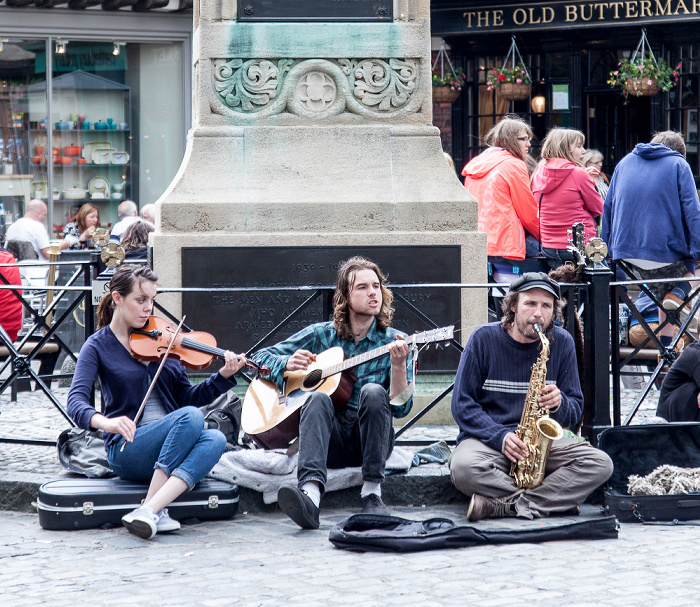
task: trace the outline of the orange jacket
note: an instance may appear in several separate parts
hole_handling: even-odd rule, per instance
[[[525,163],[502,148],[490,148],[471,160],[464,168],[462,174],[465,178],[464,185],[478,201],[478,230],[487,233],[487,255],[504,257],[517,260],[524,260],[526,250],[525,229],[539,240],[539,232],[536,202],[530,189],[528,171]]]

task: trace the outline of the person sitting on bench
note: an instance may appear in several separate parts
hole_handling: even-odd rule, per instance
[[[156,294],[157,275],[146,265],[128,264],[117,268],[98,309],[99,330],[87,339],[80,352],[67,402],[68,413],[81,429],[103,429],[109,465],[118,476],[126,480],[151,481],[144,504],[121,519],[130,533],[148,540],[158,532],[178,530],[181,525],[169,517],[166,506],[204,477],[218,461],[225,450],[226,438],[219,430],[204,429],[204,417],[197,407],[208,404],[237,384],[233,376],[245,363],[245,357],[226,351],[224,366],[202,383],[192,386],[184,368],[178,360],[167,359],[143,410],[143,415],[135,422],[137,412],[159,367],[159,361],[143,362],[131,356],[129,340],[132,330],[143,327],[149,320]],[[98,413],[89,401],[95,378],[100,380],[104,415]]]
[[[656,415],[670,422],[695,422],[700,421],[700,342],[696,341],[685,348],[680,356],[672,365],[662,383]]]

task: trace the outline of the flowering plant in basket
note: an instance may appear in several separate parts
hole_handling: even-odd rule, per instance
[[[649,57],[644,59],[632,61],[625,58],[618,63],[617,69],[611,71],[607,82],[611,87],[622,86],[622,95],[628,97],[630,85],[634,90],[638,89],[637,96],[643,95],[643,90],[634,85],[638,83],[642,86],[651,87],[655,84],[661,91],[668,91],[677,85],[679,79],[681,62],[674,68],[669,67],[665,60],[661,59],[657,61]]]
[[[451,69],[442,71],[434,67],[432,70],[432,86],[435,88],[449,88],[453,90],[461,91],[466,81],[466,76],[461,67],[452,67]]]
[[[523,65],[520,63],[511,68],[504,67],[502,68],[493,68],[487,72],[486,82],[488,91],[497,89],[502,85],[507,83],[522,84],[531,84],[531,80],[527,71]]]

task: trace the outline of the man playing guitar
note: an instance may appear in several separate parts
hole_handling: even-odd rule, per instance
[[[334,320],[308,326],[281,343],[258,352],[252,359],[271,368],[270,378],[281,387],[284,371],[306,370],[315,359],[316,355],[332,347],[340,346],[349,358],[386,344],[389,356],[378,357],[356,367],[354,371],[358,378],[354,384],[347,406],[336,412],[330,396],[319,391],[312,392],[302,407],[299,434],[298,486],[281,486],[278,495],[279,508],[304,530],[319,528],[319,506],[327,478],[327,468],[341,468],[361,465],[364,483],[361,492],[364,513],[389,514],[381,498],[381,484],[384,478],[385,464],[393,448],[394,436],[391,416],[399,418],[408,415],[412,405],[412,370],[406,368],[410,350],[404,335],[390,327],[393,315],[392,294],[384,285],[385,278],[376,264],[361,257],[353,257],[342,264],[338,272],[334,300]]]

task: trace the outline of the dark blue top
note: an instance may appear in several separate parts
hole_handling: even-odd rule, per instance
[[[111,418],[125,416],[134,419],[137,412],[160,363],[156,361],[145,364],[130,355],[108,326],[91,335],[81,349],[67,401],[67,412],[81,429],[90,429],[90,419],[96,412],[89,402],[91,390],[96,378],[100,380],[104,416]],[[168,412],[187,405],[199,407],[209,404],[216,398],[237,384],[234,378],[226,379],[217,372],[213,374],[201,384],[191,385],[184,367],[178,360],[168,359],[165,363],[154,388]],[[105,447],[109,446],[120,438],[119,434],[105,433]]]
[[[542,350],[540,341],[524,344],[515,340],[496,322],[479,327],[473,332],[462,355],[456,377],[452,401],[452,413],[459,427],[458,443],[467,438],[475,438],[501,453],[506,433],[515,431],[520,421],[534,363]],[[564,427],[574,426],[582,416],[583,400],[577,368],[573,339],[567,331],[555,326],[551,330],[549,359],[547,363],[547,384],[556,384],[561,393],[561,404],[556,411],[549,414]]]
[[[682,259],[700,259],[700,202],[690,166],[682,155],[659,143],[636,144],[633,152],[624,157],[615,169],[604,205],[602,228],[602,238],[607,243],[611,259],[640,259],[662,263],[672,263]]]

